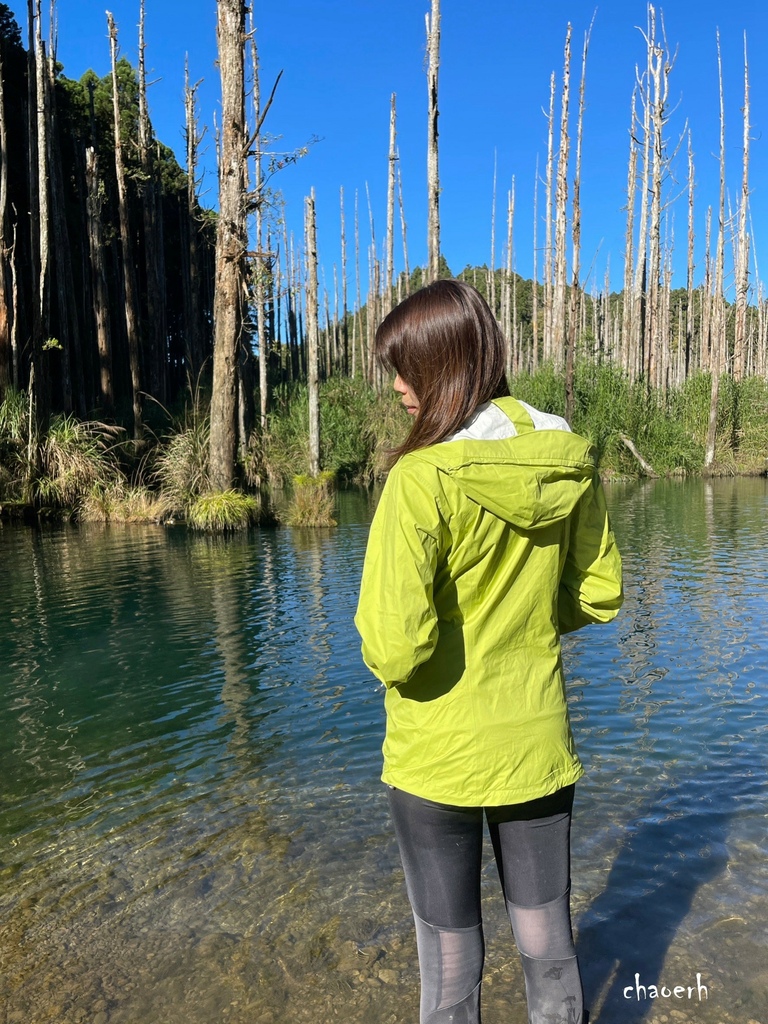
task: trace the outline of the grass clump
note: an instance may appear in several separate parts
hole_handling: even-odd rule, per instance
[[[119,471],[112,456],[111,443],[122,429],[97,422],[81,422],[71,415],[62,415],[54,418],[40,446],[40,473],[33,482],[33,493],[37,504],[57,508],[73,508],[83,494],[100,485],[106,487]]]
[[[286,525],[297,527],[331,527],[337,525],[334,515],[335,511],[335,496],[334,492],[335,476],[331,471],[325,471],[314,477],[303,475],[295,476],[293,480],[293,495],[285,516]]]
[[[188,506],[186,514],[188,524],[194,529],[207,532],[228,532],[242,530],[256,523],[259,518],[259,502],[255,497],[233,489],[225,491],[207,491],[198,495]]]
[[[79,502],[77,513],[78,519],[83,522],[121,523],[132,524],[155,522],[161,522],[165,517],[165,504],[157,494],[142,486],[131,486],[118,479],[106,486],[96,485]]]
[[[168,515],[185,513],[198,497],[210,491],[209,466],[208,462],[210,429],[209,419],[195,416],[191,422],[165,437],[155,456],[152,478],[160,490],[165,510]]]

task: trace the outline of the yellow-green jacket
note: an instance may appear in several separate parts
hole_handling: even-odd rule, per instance
[[[386,688],[387,724],[382,778],[388,784],[427,799],[464,806],[490,806],[527,801],[575,782],[583,773],[569,726],[559,636],[589,623],[610,621],[623,601],[620,558],[610,527],[593,448],[557,417],[549,417],[509,397],[481,407],[454,439],[402,456],[389,475],[371,527],[355,623],[361,635],[364,662]]]

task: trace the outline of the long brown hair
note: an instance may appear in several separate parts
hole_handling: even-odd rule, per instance
[[[393,462],[406,453],[437,443],[456,431],[477,407],[491,399],[509,394],[505,371],[505,339],[488,305],[476,289],[459,280],[439,280],[414,293],[391,311],[378,327],[375,339],[375,355],[385,368],[398,374],[419,400],[419,410],[406,440],[390,453]]]

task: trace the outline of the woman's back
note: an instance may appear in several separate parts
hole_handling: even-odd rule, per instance
[[[357,619],[367,665],[388,686],[384,781],[429,799],[465,805],[497,805],[533,799],[576,781],[582,773],[569,728],[560,655],[560,610],[572,615],[573,594],[561,591],[561,578],[572,576],[587,621],[608,621],[620,604],[619,561],[608,527],[591,446],[555,418],[543,419],[545,429],[535,430],[533,411],[508,397],[494,401],[486,417],[492,436],[486,439],[476,416],[470,438],[452,440],[405,455],[392,470],[372,528]],[[568,564],[574,523],[579,521],[578,542],[602,568],[595,578]],[[598,502],[597,515],[580,516],[580,509]],[[511,426],[505,437],[500,417]]]

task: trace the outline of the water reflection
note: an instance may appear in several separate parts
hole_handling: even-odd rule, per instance
[[[364,491],[340,495],[340,529],[332,531],[267,530],[223,541],[160,528],[3,529],[0,536],[5,585],[0,593],[0,958],[0,1020],[116,1024],[344,1020],[402,1022],[417,1013],[417,969],[410,915],[378,776],[383,720],[381,692],[361,666],[351,624],[372,501]],[[760,1018],[768,997],[765,961],[768,878],[764,824],[768,679],[765,522],[768,493],[765,480],[619,484],[608,493],[627,571],[627,606],[613,625],[568,637],[565,654],[574,731],[589,775],[578,787],[574,835],[574,911],[593,1022],[659,1022],[674,1009],[702,1024],[742,1024]],[[488,948],[484,1018],[487,1024],[524,1024],[522,978],[490,865],[483,881]],[[637,972],[643,986],[689,986],[700,972],[710,998],[704,1003],[624,999]]]

